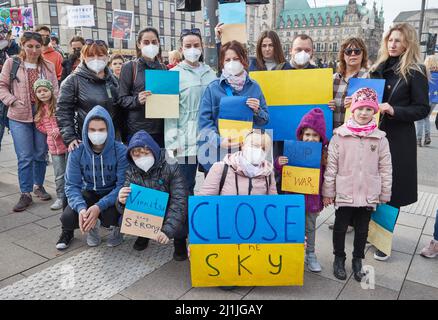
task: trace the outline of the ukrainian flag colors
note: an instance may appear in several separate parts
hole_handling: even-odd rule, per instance
[[[369,227],[368,241],[372,244],[378,249],[387,255],[391,255],[393,235],[393,233],[398,215],[400,210],[389,205],[383,204],[385,205],[378,205],[376,211],[372,215]]]
[[[145,70],[145,90],[153,92],[152,95],[147,98],[145,110],[145,118],[179,118],[179,71],[153,70]]]

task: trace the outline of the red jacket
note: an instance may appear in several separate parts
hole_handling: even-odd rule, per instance
[[[52,116],[48,117],[48,105],[44,105],[41,119],[36,125],[37,129],[43,133],[47,135],[47,142],[49,150],[52,155],[61,155],[67,153],[67,148],[64,143],[57,124],[55,114],[52,114]]]
[[[45,60],[52,62],[55,66],[55,70],[56,74],[58,80],[60,80],[62,75],[62,66],[63,58],[61,54],[53,49],[52,47],[48,47],[48,49],[42,54]]]

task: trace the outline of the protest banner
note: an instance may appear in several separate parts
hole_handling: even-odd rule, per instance
[[[333,80],[332,69],[308,69],[306,70],[259,71],[250,73],[250,77],[256,81],[261,87],[267,103],[270,119],[269,123],[264,128],[273,130],[274,141],[296,140],[295,132],[303,116],[313,108],[320,108],[323,110],[326,123],[326,134],[328,139],[332,137],[333,123],[333,113],[328,106],[328,102],[333,99]]]
[[[240,96],[227,96],[220,99],[218,124],[219,132],[222,137],[231,139],[232,142],[242,142],[246,136],[253,128],[253,113],[246,103],[248,97]]]
[[[383,79],[371,79],[353,78],[349,80],[347,96],[351,97],[355,92],[361,88],[372,88],[377,92],[379,103],[382,103],[383,99],[384,92],[385,80]],[[350,108],[346,108],[345,116],[344,121],[345,123],[351,117],[351,113]],[[378,125],[380,118],[380,111],[375,116],[376,122]]]
[[[375,212],[372,215],[371,220],[369,226],[368,241],[373,245],[379,250],[389,256],[391,255],[393,235],[393,233],[398,215],[400,209],[398,209],[386,204],[378,205]]]
[[[81,5],[77,6],[67,6],[67,14],[68,26],[69,28],[82,27],[91,27],[95,26],[94,7],[93,5]]]
[[[2,30],[11,30],[14,37],[19,37],[26,31],[32,30],[34,26],[33,9],[28,7],[19,7],[15,8],[0,8],[0,22]]]
[[[145,71],[145,90],[153,92],[151,96],[147,97],[145,112],[145,118],[179,118],[179,71],[151,70],[150,69]]]
[[[224,24],[222,27],[221,39],[221,43],[224,44],[233,40],[239,41],[240,43],[245,44],[247,41],[246,18],[246,4],[244,0],[239,2],[225,3],[219,3],[219,22]]]
[[[289,166],[293,166],[311,168],[320,168],[321,163],[322,149],[322,143],[308,142],[289,140],[284,141],[284,150],[283,155],[287,157]]]
[[[307,168],[292,166],[283,166],[282,171],[281,190],[283,191],[297,193],[302,194],[317,195],[319,194],[320,174],[320,169],[311,168]]]
[[[189,239],[191,256],[190,260],[191,266],[192,286],[197,287],[224,286],[272,286],[303,285],[304,265],[304,240],[305,208],[303,195],[255,196],[197,196],[189,198]]]
[[[114,10],[113,13],[112,33],[112,38],[116,39],[127,40],[131,40],[132,31],[134,15],[133,11],[118,10]]]
[[[158,233],[161,229],[169,197],[170,194],[132,184],[130,186],[131,192],[126,201],[125,209],[123,215],[121,228],[121,232],[127,234],[153,239],[156,239]]]

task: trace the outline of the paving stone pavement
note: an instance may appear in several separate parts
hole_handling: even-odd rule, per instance
[[[352,278],[351,257],[353,234],[347,235],[346,241],[348,278],[344,282],[333,277],[331,265],[333,261],[331,235],[328,225],[334,220],[334,208],[325,209],[318,218],[316,253],[323,268],[321,273],[315,274],[305,270],[304,287],[238,287],[230,291],[224,291],[217,288],[195,288],[191,286],[189,261],[177,262],[172,259],[173,245],[161,246],[152,243],[144,252],[139,253],[132,250],[133,237],[128,237],[120,247],[111,249],[105,246],[105,240],[98,248],[88,248],[82,235],[75,233],[76,238],[69,249],[64,252],[57,251],[54,247],[60,232],[59,211],[50,210],[51,201],[44,203],[34,198],[34,204],[25,212],[13,213],[12,208],[19,195],[15,155],[10,135],[5,134],[0,155],[0,299],[104,299],[119,300],[142,299],[246,300],[275,299],[323,299],[327,300],[344,299],[381,299],[396,300],[438,299],[438,259],[425,259],[419,255],[420,250],[431,240],[438,207],[438,189],[435,166],[438,158],[438,135],[434,130],[431,147],[419,149],[419,203],[403,208],[394,232],[393,254],[387,262],[380,262],[373,259],[374,247],[367,248],[364,264],[375,274],[374,288],[364,289]],[[49,165],[46,177],[48,193],[55,195],[53,169]],[[203,175],[199,174],[197,188],[202,181]],[[102,230],[103,238],[108,232]]]

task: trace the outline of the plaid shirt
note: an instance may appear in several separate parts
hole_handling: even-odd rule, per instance
[[[336,108],[333,114],[333,127],[334,129],[340,126],[344,123],[345,111],[344,104],[344,100],[346,96],[348,88],[348,83],[349,79],[347,80],[339,73],[335,73],[333,76],[334,83],[333,84],[333,95],[335,102]],[[369,75],[366,69],[362,68],[359,72],[349,78],[368,78]]]

